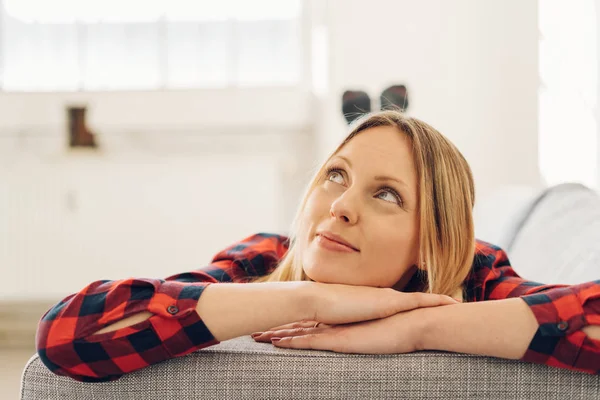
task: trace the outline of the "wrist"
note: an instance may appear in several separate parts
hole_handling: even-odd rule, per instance
[[[434,333],[435,327],[436,313],[436,309],[442,307],[426,307],[413,310],[416,314],[415,323],[417,327],[418,337],[416,345],[418,351],[431,350],[431,339]]]
[[[298,312],[301,318],[298,320],[316,320],[317,311],[319,302],[319,287],[320,283],[312,281],[302,281],[297,292],[298,296],[297,303],[299,306]]]

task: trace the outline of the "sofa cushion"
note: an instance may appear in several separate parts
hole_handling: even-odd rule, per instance
[[[477,200],[473,212],[475,228],[475,235],[477,238],[496,245],[509,252],[514,238],[516,234],[538,198],[544,191],[546,187],[536,187],[521,185],[502,185],[483,196]]]
[[[126,375],[115,381],[102,383],[84,383],[52,374],[35,355],[29,361],[23,374],[22,399],[31,400],[46,399],[82,400],[105,399],[238,399],[279,399],[350,398],[357,399],[428,398],[451,399],[562,399],[566,398],[593,399],[600,397],[600,376],[587,374],[535,364],[497,358],[436,351],[426,351],[397,355],[366,355],[277,348],[269,344],[256,342],[247,335],[196,351],[186,356],[166,361]]]
[[[547,284],[561,283],[566,284],[576,284],[600,279],[600,196],[594,191],[580,184],[566,183],[546,189],[537,199],[515,236],[507,253],[512,266],[519,275],[526,279]]]

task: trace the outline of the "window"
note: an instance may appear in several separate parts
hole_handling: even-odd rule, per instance
[[[539,64],[541,85],[539,95],[539,160],[541,174],[548,185],[569,181],[579,182],[593,188],[598,187],[597,142],[597,122],[596,117],[598,64],[596,39],[597,32],[595,1],[588,0],[566,3],[556,0],[539,1],[539,26],[540,32],[539,55]]]
[[[5,91],[50,91],[155,89],[172,88],[297,85],[302,81],[301,0],[221,0],[217,2],[201,0],[104,0],[100,1],[60,0],[0,0],[0,86]]]

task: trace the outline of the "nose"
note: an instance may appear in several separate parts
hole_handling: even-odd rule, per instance
[[[345,222],[352,224],[356,224],[358,220],[357,208],[354,201],[348,196],[350,190],[347,190],[344,194],[336,199],[332,204],[330,210],[330,216],[334,218],[339,219]]]

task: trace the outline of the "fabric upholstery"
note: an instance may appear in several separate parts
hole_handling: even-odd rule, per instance
[[[577,284],[600,279],[600,196],[594,191],[580,184],[568,183],[548,188],[538,197],[515,236],[512,247],[507,251],[512,266],[523,278],[547,284],[563,283],[568,284]]]
[[[182,358],[172,359],[126,375],[116,381],[100,383],[85,383],[54,375],[41,363],[37,355],[30,360],[24,372],[22,400],[58,399],[71,400],[116,399],[292,399],[340,398],[353,399],[562,399],[600,399],[600,376],[586,374],[534,364],[496,358],[445,352],[428,351],[397,355],[364,355],[276,348],[268,344],[255,342],[247,335],[199,351]]]

